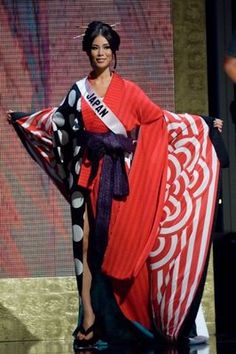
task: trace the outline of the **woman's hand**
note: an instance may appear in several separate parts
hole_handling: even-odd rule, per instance
[[[10,125],[12,122],[11,117],[11,113],[15,112],[11,110],[9,110],[6,112],[7,118],[7,120]]]
[[[218,118],[216,118],[215,120],[214,118],[213,126],[218,129],[219,132],[222,132],[223,128],[223,120],[222,120]]]

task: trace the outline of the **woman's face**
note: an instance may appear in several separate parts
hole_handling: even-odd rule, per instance
[[[103,70],[109,67],[112,61],[113,55],[110,45],[106,38],[101,35],[100,35],[96,37],[92,43],[91,48],[90,56],[91,64],[94,69]]]

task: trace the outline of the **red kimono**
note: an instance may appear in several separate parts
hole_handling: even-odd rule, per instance
[[[176,114],[164,111],[150,100],[138,86],[114,73],[109,87],[103,101],[119,119],[124,126],[129,137],[138,131],[136,147],[130,169],[126,168],[129,182],[129,195],[119,200],[113,200],[108,233],[108,238],[101,269],[111,284],[116,301],[124,316],[136,326],[151,334],[157,331],[170,340],[176,340],[184,333],[183,329],[191,311],[203,277],[209,251],[218,180],[219,164],[214,148],[209,137],[209,129],[203,118],[187,114]],[[59,108],[44,110],[32,116],[19,119],[15,124],[25,140],[31,136],[28,148],[33,156],[52,178],[71,204],[76,266],[79,288],[81,292],[82,260],[82,247],[84,198],[89,198],[92,208],[93,216],[96,221],[96,207],[101,176],[101,159],[96,176],[90,184],[91,164],[87,156],[86,143],[80,144],[84,132],[95,133],[105,133],[110,131],[97,116],[82,96],[75,83]],[[31,137],[38,137],[35,143]]]

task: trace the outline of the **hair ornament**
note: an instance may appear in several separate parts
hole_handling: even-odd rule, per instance
[[[120,25],[120,22],[116,22],[116,23],[110,25],[110,27],[114,28],[113,27],[115,28],[117,25]]]
[[[78,35],[73,37],[73,39],[75,39],[80,38],[85,36],[85,30],[84,32]],[[116,22],[116,23],[109,25],[110,27],[115,28],[118,24],[119,26],[120,22]],[[76,26],[79,28],[86,30],[88,27],[89,26]]]
[[[73,37],[73,39],[76,39],[84,36],[86,34],[84,33],[81,34]]]

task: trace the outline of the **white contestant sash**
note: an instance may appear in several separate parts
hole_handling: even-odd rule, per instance
[[[81,80],[76,82],[77,85],[82,95],[91,108],[95,113],[99,119],[101,119],[104,124],[113,132],[116,134],[120,134],[126,136],[127,138],[127,133],[125,128],[118,118],[96,93],[95,92],[92,88],[88,81],[87,77],[85,77],[85,78]]]

